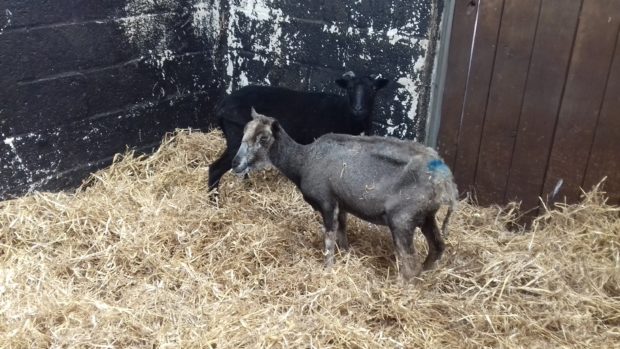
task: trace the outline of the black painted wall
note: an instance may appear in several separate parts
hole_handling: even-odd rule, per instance
[[[178,127],[203,127],[219,86],[214,65],[216,43],[199,34],[191,24],[194,5],[192,1],[175,1],[168,5],[161,1],[85,0],[44,1],[1,0],[0,8],[0,199],[33,189],[52,190],[77,185],[91,171],[109,163],[115,153],[124,151],[126,146],[147,150],[155,146],[166,132]]]
[[[362,73],[376,72],[395,81],[379,97],[374,133],[423,139],[427,112],[437,27],[442,0],[363,0],[359,1],[327,0],[310,1],[276,0],[80,0],[50,1],[0,0],[0,200],[34,190],[56,190],[75,186],[92,171],[110,163],[113,155],[129,146],[146,152],[157,145],[164,134],[179,127],[207,128],[213,106],[220,96],[249,83],[285,86],[300,90],[338,91],[332,81],[347,69]]]

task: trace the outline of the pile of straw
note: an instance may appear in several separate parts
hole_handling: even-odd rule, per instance
[[[329,273],[323,269],[321,222],[292,184],[273,171],[256,174],[248,182],[227,174],[223,179],[219,208],[208,200],[206,186],[207,166],[224,147],[220,134],[182,131],[166,139],[159,150],[147,157],[128,153],[117,158],[112,166],[97,173],[76,193],[39,194],[0,203],[0,347],[188,347],[225,348],[258,347],[357,347],[361,348],[442,347],[610,347],[620,345],[620,209],[607,205],[600,190],[589,192],[581,204],[559,206],[538,219],[529,233],[514,233],[507,229],[518,211],[513,208],[482,208],[463,203],[452,221],[446,252],[437,269],[423,274],[415,286],[402,286],[397,279],[391,239],[388,231],[350,217],[348,230],[353,251],[337,255],[337,266]],[[417,234],[418,253],[424,254],[426,246],[421,234]]]

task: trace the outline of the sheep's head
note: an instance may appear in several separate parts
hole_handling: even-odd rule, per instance
[[[351,112],[355,119],[359,121],[367,118],[371,115],[374,103],[376,92],[386,86],[389,80],[374,74],[357,77],[354,72],[350,71],[345,73],[342,77],[336,80],[336,84],[347,91],[348,100]]]
[[[251,116],[252,114],[252,120],[246,124],[241,145],[232,162],[233,170],[237,175],[243,175],[253,170],[258,170],[267,167],[271,164],[268,156],[269,150],[273,144],[275,135],[278,131],[280,126],[276,120],[256,112],[252,106]]]

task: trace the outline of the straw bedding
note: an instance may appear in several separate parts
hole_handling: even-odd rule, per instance
[[[512,232],[507,228],[518,212],[517,206],[482,208],[462,202],[452,222],[446,252],[437,269],[423,274],[415,286],[401,284],[397,280],[390,232],[350,217],[348,230],[353,251],[337,255],[337,264],[330,273],[323,269],[321,221],[293,186],[273,170],[256,174],[247,182],[227,174],[222,181],[219,209],[208,200],[206,188],[207,165],[223,148],[223,140],[217,131],[206,134],[184,130],[166,138],[158,151],[147,157],[128,153],[118,157],[110,167],[95,174],[75,193],[42,193],[0,203],[0,347],[203,347],[207,348],[296,347],[408,348],[413,347],[620,347],[620,223],[618,207],[608,206],[600,189],[586,194],[582,204],[559,206],[538,219],[527,233]],[[417,233],[416,242],[419,254],[426,254],[425,240]]]

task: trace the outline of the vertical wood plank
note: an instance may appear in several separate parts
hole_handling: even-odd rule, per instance
[[[583,185],[583,189],[589,189],[600,181],[604,176],[608,177],[605,183],[604,188],[607,192],[612,203],[616,204],[620,203],[620,36],[616,43],[616,49],[608,80],[607,87],[600,116],[595,133],[595,137],[590,156]]]
[[[553,131],[556,122],[572,47],[576,31],[581,4],[581,0],[543,0],[538,28],[535,40],[518,130],[514,153],[509,174],[505,200],[522,200],[522,209],[527,210],[536,207],[542,189],[546,167],[553,139]]]
[[[550,193],[559,179],[563,179],[564,186],[560,194],[570,201],[575,201],[579,195],[579,186],[582,185],[596,125],[602,102],[610,66],[614,52],[620,19],[620,0],[584,0],[565,89],[562,101],[543,189],[543,193]]]
[[[469,191],[473,189],[475,173],[484,116],[486,108],[496,50],[504,0],[485,0],[480,3],[480,10],[470,71],[469,81],[465,97],[461,126],[458,139],[454,169],[455,179],[461,192]]]
[[[456,0],[453,18],[452,32],[449,46],[448,61],[448,66],[446,74],[446,81],[442,101],[441,122],[439,128],[437,147],[444,160],[449,166],[453,166],[456,152],[463,98],[467,79],[470,52],[478,0]]]
[[[504,7],[494,68],[483,128],[475,180],[478,200],[482,204],[502,202],[504,198],[510,164],[513,151],[516,133],[523,97],[540,7],[540,0],[523,0],[521,1],[506,1]]]

